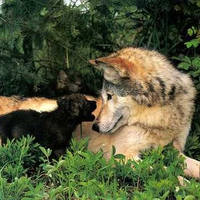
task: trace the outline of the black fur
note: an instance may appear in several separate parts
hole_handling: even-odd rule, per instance
[[[172,84],[171,89],[168,93],[169,97],[169,100],[174,100],[175,98],[176,86]]]
[[[165,98],[166,94],[165,96],[166,87],[165,83],[160,77],[156,77],[157,82],[158,81],[161,88],[161,92],[163,100],[165,100]]]
[[[58,99],[58,108],[51,112],[44,112],[40,113],[32,110],[20,110],[9,113],[0,117],[0,135],[2,139],[2,143],[6,143],[7,138],[11,139],[20,137],[28,134],[34,136],[36,141],[45,147],[51,148],[53,151],[53,157],[59,157],[55,153],[59,150],[64,151],[69,145],[70,140],[72,136],[72,133],[79,123],[83,121],[93,121],[95,117],[91,114],[96,108],[96,101],[88,101],[83,95],[77,94],[73,94]]]

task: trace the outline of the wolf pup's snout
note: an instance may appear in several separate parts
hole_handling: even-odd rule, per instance
[[[88,102],[90,106],[90,111],[92,112],[97,108],[96,101],[88,101]]]
[[[87,105],[84,109],[83,107],[84,111],[83,109],[84,120],[87,121],[92,121],[96,118],[95,117],[92,113],[97,107],[96,105],[96,101],[88,101],[87,99]]]
[[[90,107],[90,112],[92,112],[97,108],[96,101],[89,101]],[[95,117],[92,113],[91,115],[91,120],[92,122],[95,118]]]

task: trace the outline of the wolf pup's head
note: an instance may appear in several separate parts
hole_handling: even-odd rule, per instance
[[[77,77],[73,79],[69,78],[72,77],[63,70],[60,70],[57,77],[56,86],[57,93],[62,95],[63,94],[68,94],[77,93],[81,91],[83,86],[81,78],[79,76],[75,76]]]
[[[85,96],[81,94],[72,94],[59,98],[58,101],[58,108],[63,109],[65,109],[64,110],[70,119],[77,119],[80,121],[78,122],[87,121],[92,121],[96,118],[95,117],[92,113],[96,108],[96,102],[87,100]]]

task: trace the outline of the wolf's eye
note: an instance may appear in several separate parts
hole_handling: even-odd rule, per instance
[[[112,99],[112,95],[111,94],[107,94],[107,100],[108,100]]]

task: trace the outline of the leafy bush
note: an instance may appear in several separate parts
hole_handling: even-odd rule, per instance
[[[200,30],[192,26],[192,27],[188,29],[188,34],[192,39],[184,43],[188,50],[187,54],[179,54],[178,57],[173,57],[173,59],[178,61],[178,68],[183,71],[190,75],[193,80],[194,83],[197,90],[196,101],[196,105],[195,114],[192,123],[192,128],[190,136],[187,141],[186,146],[186,153],[190,156],[196,158],[196,159],[200,159],[200,148],[199,150],[200,142],[200,128],[199,124],[200,112],[200,105],[199,107],[200,99],[200,57],[197,52],[199,52],[200,42]]]
[[[10,141],[0,149],[0,154],[3,159],[0,164],[0,200],[7,200],[11,199],[20,200],[28,200],[33,199],[37,200],[48,199],[103,199],[110,200],[119,199],[149,200],[147,199],[162,200],[171,200],[196,199],[200,198],[200,184],[193,180],[185,186],[179,186],[177,176],[183,174],[183,160],[180,156],[178,159],[178,152],[170,145],[164,149],[160,148],[144,152],[142,161],[137,162],[130,160],[125,164],[123,155],[113,155],[107,162],[103,156],[103,152],[92,153],[87,148],[87,140],[76,141],[72,140],[71,148],[57,161],[50,162],[48,159],[51,151],[33,143],[33,138],[27,137],[16,142]],[[38,157],[40,157],[40,165],[33,168]],[[35,156],[36,151],[41,156]]]

